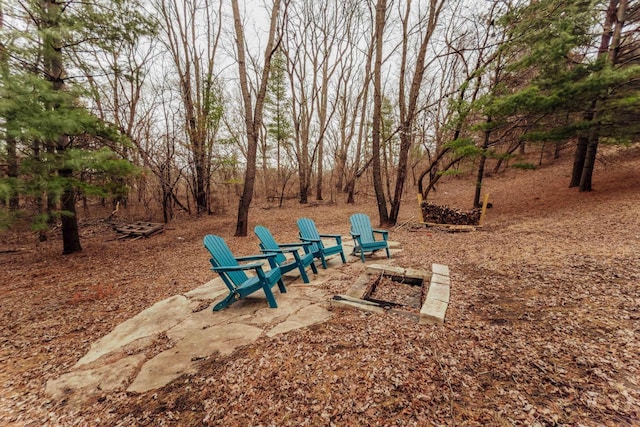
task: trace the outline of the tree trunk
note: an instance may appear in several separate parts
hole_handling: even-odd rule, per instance
[[[308,202],[308,192],[309,188],[308,185],[301,185],[300,189],[299,202],[301,204],[307,204]]]
[[[72,170],[64,169],[58,172],[61,177],[69,179],[61,197],[61,205],[62,213],[61,217],[63,244],[63,254],[70,254],[76,252],[83,250],[82,249],[79,237],[79,231],[76,212],[76,202],[77,196],[75,188],[69,181],[72,176]]]
[[[160,183],[161,184],[162,198],[163,220],[166,225],[170,221],[173,217],[172,206],[171,202],[172,200],[172,191],[169,185],[170,175],[169,171],[160,170],[164,173]]]
[[[323,200],[323,176],[324,170],[323,166],[324,156],[324,136],[328,125],[327,121],[328,87],[329,85],[327,72],[327,67],[328,61],[325,60],[322,71],[322,80],[320,92],[320,97],[318,109],[318,118],[321,129],[321,134],[318,140],[317,151],[317,166],[316,189],[316,200]]]
[[[206,168],[204,161],[203,156],[200,156],[199,160],[196,161],[195,170],[195,186],[194,191],[196,195],[196,208],[197,214],[206,213],[208,212],[208,200],[206,188],[207,179]]]
[[[375,56],[373,77],[374,83],[374,105],[372,121],[372,142],[373,160],[372,164],[373,180],[377,203],[380,225],[387,225],[389,221],[381,174],[380,154],[382,107],[381,79],[383,34],[385,25],[386,5],[386,0],[378,0],[376,5],[375,38]]]
[[[173,188],[171,168],[171,160],[173,157],[173,147],[169,142],[168,137],[165,140],[165,154],[166,158],[164,162],[161,163],[158,168],[162,195],[163,219],[165,224],[169,222],[173,217],[172,200]]]
[[[6,136],[7,156],[7,161],[8,165],[7,176],[11,179],[17,179],[19,175],[18,172],[18,163],[16,141],[14,137]],[[10,211],[14,212],[19,209],[19,196],[18,192],[14,189],[11,193],[9,200],[9,205]],[[7,121],[7,128],[9,128],[9,124]]]
[[[239,8],[238,0],[232,0],[232,5],[236,38],[236,45],[238,57],[239,80],[243,98],[245,127],[246,125],[248,147],[247,152],[247,164],[243,191],[239,201],[236,229],[235,236],[247,236],[248,224],[248,216],[254,190],[256,173],[256,160],[259,132],[262,126],[264,105],[270,69],[271,60],[275,51],[275,34],[277,19],[279,14],[280,0],[274,0],[273,7],[271,11],[269,34],[265,49],[265,61],[256,95],[255,107],[252,105],[251,92],[249,87],[245,55],[245,40]]]
[[[574,157],[571,180],[569,186],[570,188],[579,186],[583,172],[587,152],[587,148],[589,141],[588,135],[579,135]],[[596,105],[596,101],[593,101],[589,110],[584,114],[583,119],[588,122],[592,122]]]
[[[599,133],[597,123],[593,129],[589,138],[588,143],[586,148],[585,159],[579,186],[579,192],[587,192],[592,191],[592,177],[596,159],[599,137]]]
[[[412,144],[412,135],[401,133],[400,140],[401,138],[401,147],[398,162],[398,167],[395,191],[394,194],[391,206],[391,210],[389,220],[389,225],[394,225],[397,223],[401,201],[408,170],[408,156],[409,150]]]
[[[323,184],[323,174],[324,140],[320,139],[318,147],[317,169],[316,188],[316,200],[323,200],[322,190]]]
[[[263,196],[266,200],[269,196],[268,185],[267,173],[268,175],[268,166],[267,155],[268,149],[266,133],[262,138],[262,144],[261,142],[262,149],[261,164]]]
[[[349,181],[345,187],[346,193],[347,191],[347,199],[346,203],[349,204],[355,204],[355,194],[354,196],[355,188],[355,179],[353,179]]]
[[[473,204],[474,207],[481,207],[480,199],[481,197],[482,183],[483,179],[486,160],[486,151],[489,147],[491,131],[490,126],[492,122],[492,117],[488,115],[486,122],[488,127],[484,134],[484,138],[482,148],[482,153],[480,159],[477,176],[475,192]]]
[[[52,82],[52,86],[55,91],[65,91],[64,70],[62,56],[62,42],[59,37],[58,27],[59,27],[60,4],[54,0],[45,0],[41,3],[43,15],[43,26],[49,30],[43,41],[43,54],[44,68],[48,79]],[[76,191],[71,180],[73,171],[67,168],[62,168],[57,171],[59,176],[64,179],[64,187],[61,200],[62,218],[63,255],[83,250],[80,243],[76,211]],[[69,145],[69,135],[60,135],[57,141],[48,141],[46,145],[55,149],[59,155],[63,156]],[[58,109],[59,105],[50,105],[54,109]]]

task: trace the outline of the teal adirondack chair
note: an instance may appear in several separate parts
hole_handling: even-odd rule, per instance
[[[275,261],[280,268],[282,275],[293,270],[298,269],[304,283],[309,283],[309,279],[305,270],[307,266],[311,266],[313,272],[317,275],[317,269],[314,263],[314,258],[312,253],[308,253],[304,251],[304,246],[311,244],[307,242],[303,242],[279,244],[277,243],[271,233],[266,227],[258,225],[253,229],[260,242],[261,251],[276,253]],[[291,253],[294,258],[288,260],[283,253]],[[298,252],[302,249],[302,253]]]
[[[234,257],[223,238],[216,235],[205,235],[204,240],[204,245],[211,255],[210,262],[212,266],[212,270],[218,273],[230,292],[226,298],[214,306],[213,311],[219,311],[229,306],[237,300],[245,297],[260,289],[264,290],[269,307],[277,309],[277,304],[271,288],[277,283],[280,293],[286,293],[286,289],[281,277],[281,270],[275,261],[276,253],[268,253],[239,257]],[[239,262],[265,260],[269,261],[271,268],[265,271],[262,267],[265,262],[255,262],[240,265]],[[244,272],[248,270],[255,270],[255,276],[250,277]]]
[[[340,254],[343,263],[347,263],[342,246],[341,236],[336,234],[319,234],[316,228],[314,221],[308,218],[300,218],[297,222],[299,230],[299,235],[302,241],[312,243],[305,247],[305,252],[313,254],[314,258],[320,259],[323,267],[325,270],[327,268],[326,257],[336,254]],[[336,240],[336,245],[332,246],[324,246],[322,239],[323,238],[332,238]]]
[[[351,228],[350,233],[354,240],[354,254],[359,253],[363,264],[365,261],[365,252],[369,252],[374,253],[379,250],[384,249],[386,250],[387,258],[390,258],[390,254],[387,240],[388,236],[388,232],[385,230],[373,229],[371,225],[370,219],[366,214],[358,213],[351,216],[350,219]],[[375,240],[375,234],[379,234],[382,236],[382,240]]]

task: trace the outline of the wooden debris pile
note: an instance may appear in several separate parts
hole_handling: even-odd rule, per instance
[[[420,205],[424,223],[455,225],[478,225],[480,220],[481,213],[481,209],[474,209],[470,211],[465,211],[460,209],[437,205],[427,201],[423,201]]]
[[[123,225],[114,225],[114,230],[119,234],[118,239],[133,238],[149,237],[164,230],[164,224],[160,223],[141,222],[137,222],[133,224]]]

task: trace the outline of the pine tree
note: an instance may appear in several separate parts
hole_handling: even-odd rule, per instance
[[[119,0],[110,2],[61,2],[54,0],[32,0],[20,3],[21,8],[10,9],[16,32],[4,32],[3,48],[9,58],[2,74],[0,117],[4,117],[3,136],[5,141],[14,141],[22,155],[17,161],[19,168],[19,176],[3,178],[3,188],[9,188],[12,195],[20,194],[24,198],[33,199],[38,208],[32,217],[35,228],[44,229],[50,217],[58,217],[62,223],[63,253],[68,254],[81,250],[75,207],[79,190],[86,194],[105,194],[113,179],[131,173],[133,167],[104,146],[105,140],[116,146],[125,142],[118,131],[101,122],[81,104],[85,93],[78,81],[70,79],[67,71],[72,67],[71,52],[76,60],[81,57],[81,48],[106,49],[123,40],[134,42],[137,35],[151,32],[154,26],[138,13],[133,3]],[[9,142],[6,155],[10,158],[14,153]],[[48,210],[44,208],[43,194],[48,199]],[[91,175],[91,184],[80,179]]]
[[[494,98],[493,109],[507,115],[526,114],[536,117],[537,125],[526,134],[530,140],[560,140],[577,139],[577,144],[570,186],[579,186],[581,191],[591,191],[591,181],[598,143],[603,138],[615,143],[626,142],[629,138],[619,138],[620,134],[628,134],[638,127],[637,117],[627,123],[616,118],[621,114],[640,107],[637,87],[634,83],[640,75],[640,67],[632,62],[624,63],[615,58],[615,52],[634,36],[632,31],[625,33],[623,27],[627,14],[626,0],[568,0],[540,0],[515,9],[503,19],[502,24],[512,40],[502,48],[518,55],[519,59],[511,65],[511,73],[530,76],[526,84],[514,89],[512,94]],[[562,125],[555,118],[559,116],[569,117]],[[617,32],[618,38],[612,36]]]
[[[283,153],[289,153],[291,144],[290,139],[292,135],[291,114],[291,109],[290,100],[288,96],[285,57],[282,51],[279,48],[275,53],[272,60],[269,80],[267,88],[267,95],[265,101],[265,110],[268,116],[266,126],[268,136],[275,140],[276,146],[276,166],[279,180],[283,187],[288,175],[283,169],[282,158]],[[280,205],[282,205],[284,195],[284,187],[280,199]]]

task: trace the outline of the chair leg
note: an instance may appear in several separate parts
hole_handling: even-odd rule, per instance
[[[282,277],[278,280],[277,284],[279,289],[281,293],[286,293],[287,291],[283,280]]]
[[[303,265],[299,263],[298,266],[300,273],[302,279],[304,283],[309,283],[309,279],[307,273],[306,273],[304,265]]]
[[[361,260],[364,264],[365,262],[365,256],[364,251],[361,247],[360,249],[360,254]]]
[[[229,295],[213,307],[213,311],[219,311],[229,306],[234,303],[237,299],[236,294],[234,293],[230,293]]]
[[[321,260],[321,262],[323,269],[328,269],[327,264],[324,254],[321,254],[320,258]]]
[[[318,271],[314,261],[313,259],[310,265],[312,270],[314,274],[318,274]]]
[[[388,247],[385,248],[386,252],[387,258],[390,258],[390,252]]]
[[[267,301],[270,308],[278,308],[275,298],[271,289],[268,284],[263,284],[262,288],[266,296]],[[278,285],[280,288],[280,282],[279,280]]]
[[[346,259],[344,253],[344,251],[341,251],[340,253],[341,259],[343,264],[346,263]]]

